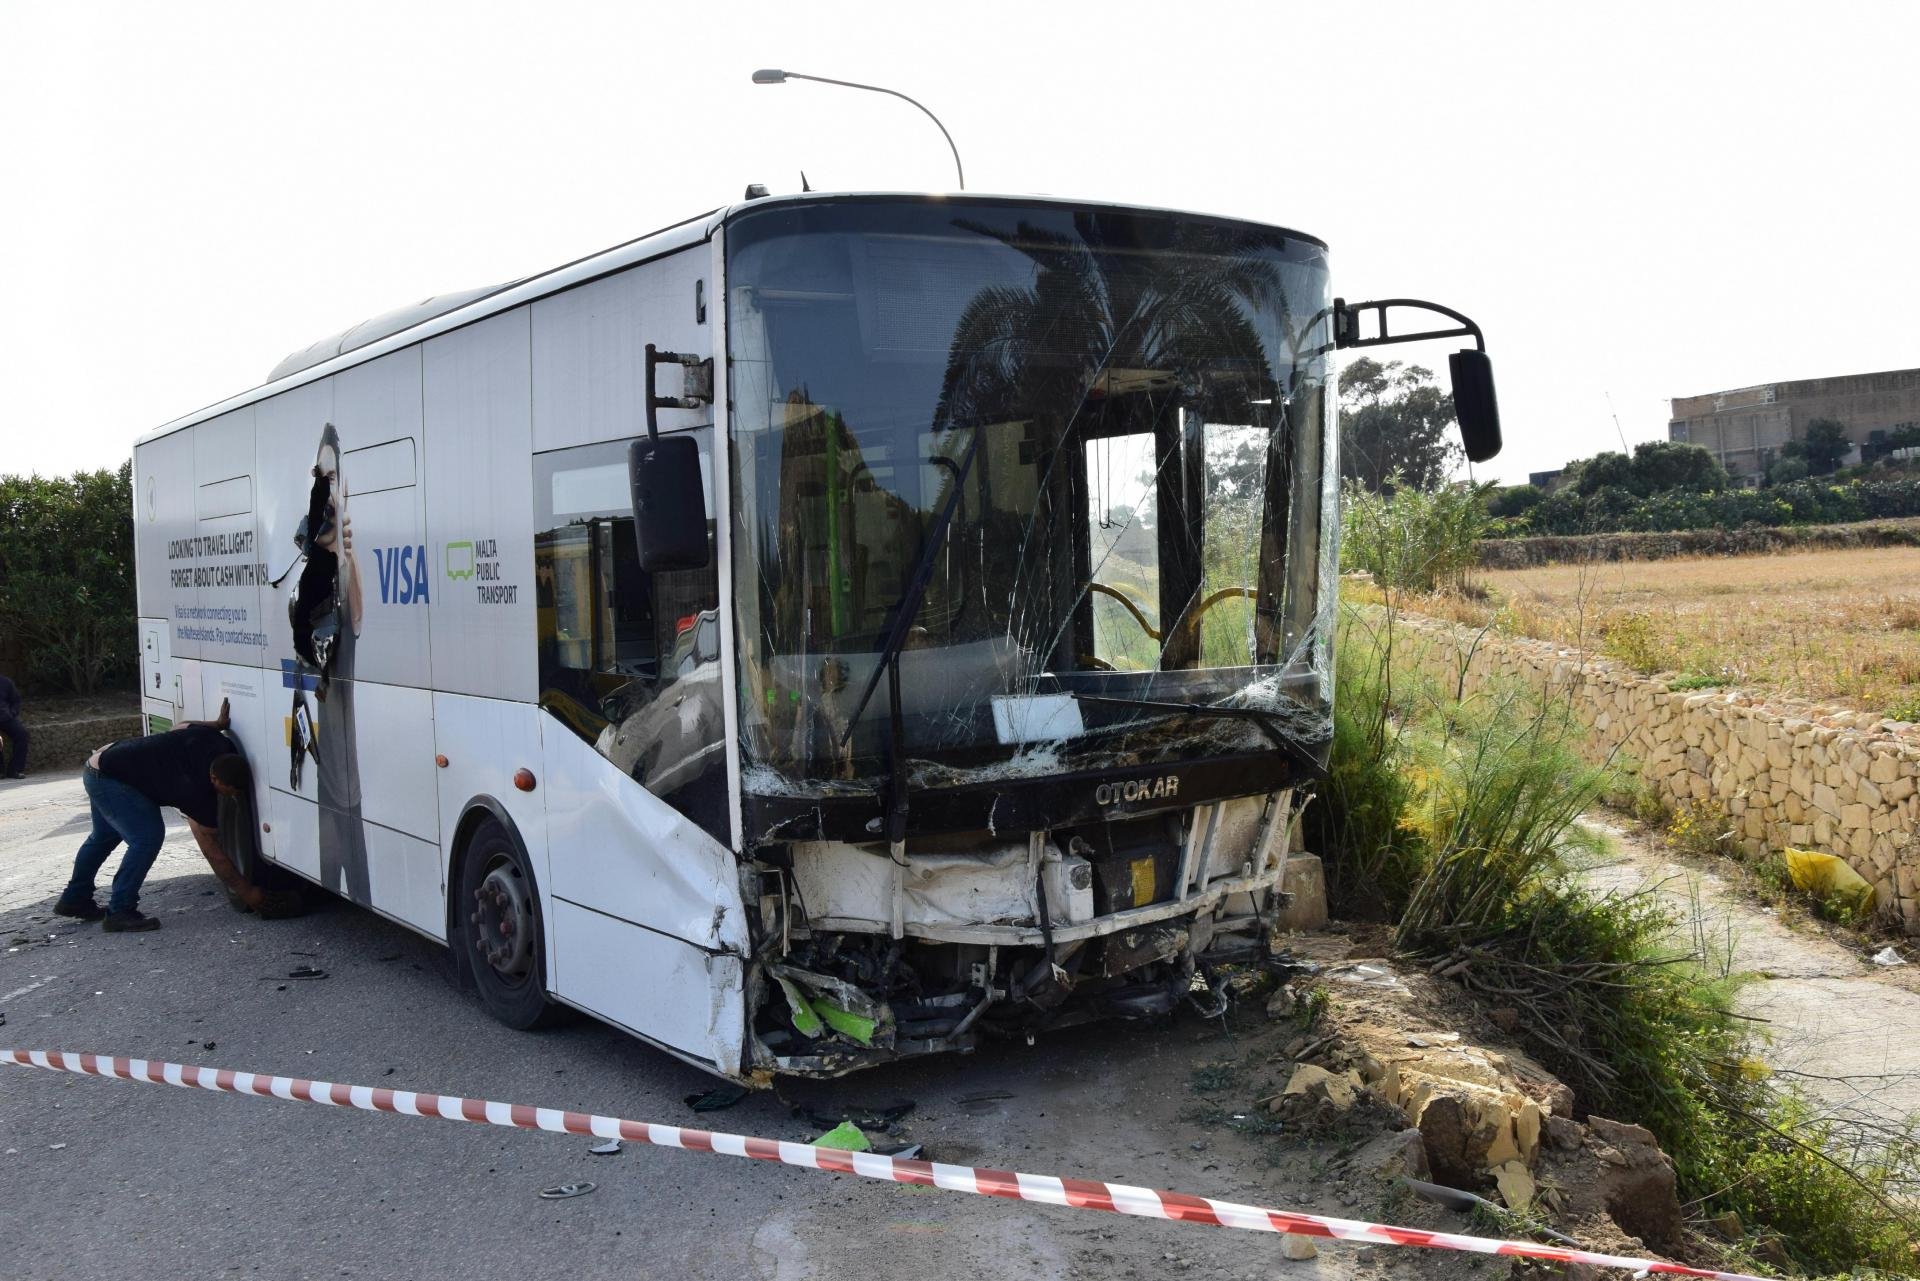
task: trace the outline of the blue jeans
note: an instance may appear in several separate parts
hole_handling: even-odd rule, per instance
[[[165,825],[158,805],[131,785],[103,776],[91,766],[84,771],[83,785],[91,804],[92,831],[76,856],[72,878],[60,898],[67,902],[92,902],[95,876],[112,853],[124,840],[127,847],[112,883],[108,907],[110,914],[135,910],[141,886],[157,856],[165,837]]]

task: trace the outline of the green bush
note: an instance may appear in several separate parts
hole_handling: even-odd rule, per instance
[[[68,477],[0,476],[0,628],[21,641],[27,656],[26,680],[39,688],[91,693],[111,683],[132,678],[136,657],[132,498],[129,462],[116,471],[81,472]]]
[[[1583,493],[1572,487],[1555,492],[1527,513],[1527,533],[1557,535],[1621,532],[1669,532],[1700,529],[1845,523],[1874,519],[1920,516],[1920,478],[1898,478],[1837,484],[1818,479],[1803,479],[1759,489],[1731,489],[1709,492],[1674,490],[1640,496],[1621,486],[1607,486]]]
[[[1492,521],[1485,502],[1492,483],[1425,490],[1393,484],[1388,492],[1374,492],[1355,482],[1347,482],[1342,501],[1342,555],[1345,566],[1366,570],[1383,589],[1425,592],[1440,587],[1461,587],[1477,561],[1477,543]]]
[[[1498,488],[1489,494],[1487,504],[1489,513],[1496,518],[1510,518],[1522,516],[1545,499],[1545,491],[1531,484],[1521,484]]]

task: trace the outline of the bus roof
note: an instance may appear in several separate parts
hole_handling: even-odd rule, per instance
[[[1149,207],[1051,197],[978,194],[812,192],[760,197],[713,210],[537,274],[501,284],[443,294],[378,315],[293,353],[274,367],[266,383],[165,423],[137,439],[136,447],[231,411],[524,304],[706,240],[715,230],[738,215],[796,203],[923,201],[949,203],[983,203],[1135,210],[1264,227],[1325,247],[1318,238],[1271,224]]]

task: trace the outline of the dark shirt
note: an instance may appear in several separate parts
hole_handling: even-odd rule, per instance
[[[209,768],[215,758],[238,751],[224,733],[209,726],[194,725],[151,736],[122,740],[108,747],[101,757],[100,774],[131,786],[158,805],[174,807],[204,827],[218,828],[218,795],[211,783]]]
[[[12,720],[18,718],[21,710],[21,698],[17,689],[13,682],[4,676],[0,676],[0,720]]]

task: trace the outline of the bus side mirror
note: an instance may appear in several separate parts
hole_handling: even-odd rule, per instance
[[[697,444],[691,435],[637,438],[629,447],[628,461],[638,558],[641,569],[647,573],[704,568],[708,562],[707,518]]]
[[[1490,359],[1483,350],[1467,349],[1452,354],[1449,359],[1455,411],[1466,455],[1472,462],[1481,463],[1493,458],[1501,451],[1502,441],[1498,410]]]

